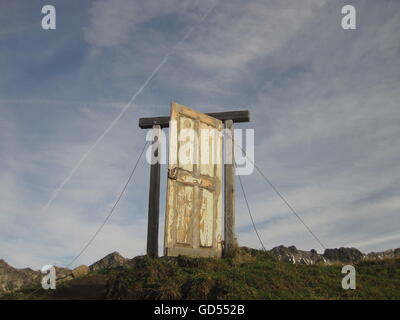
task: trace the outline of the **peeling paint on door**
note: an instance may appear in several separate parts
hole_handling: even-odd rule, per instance
[[[177,200],[176,207],[176,234],[176,242],[182,244],[191,244],[190,234],[191,220],[193,213],[193,187],[189,186],[178,186],[176,196]]]
[[[200,247],[212,247],[213,237],[213,216],[212,211],[213,213],[214,200],[213,193],[208,190],[203,190],[201,199],[200,220]]]
[[[221,235],[222,195],[221,191],[222,173],[222,121],[178,104],[171,103],[171,121],[176,121],[176,125],[170,127],[169,159],[166,214],[164,248],[165,255],[170,256],[183,255],[217,257],[221,257]]]

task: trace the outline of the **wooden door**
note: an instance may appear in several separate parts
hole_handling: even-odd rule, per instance
[[[214,257],[221,257],[221,235],[222,195],[221,191],[222,173],[222,122],[219,120],[176,103],[171,103],[171,118],[169,136],[169,156],[165,228],[164,251],[165,256],[175,256],[180,255]]]

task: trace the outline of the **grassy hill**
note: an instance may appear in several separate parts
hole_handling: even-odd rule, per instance
[[[279,261],[268,253],[256,250],[242,250],[235,258],[217,260],[213,259],[180,257],[151,259],[145,256],[136,257],[122,267],[92,272],[87,275],[57,285],[57,289],[47,291],[32,287],[2,296],[2,299],[400,299],[400,259],[388,259],[380,261],[363,261],[356,264],[356,290],[343,290],[340,283],[344,276],[341,272],[342,265],[308,265]]]

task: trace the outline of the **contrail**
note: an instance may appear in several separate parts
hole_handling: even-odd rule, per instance
[[[53,193],[48,201],[42,209],[42,212],[46,212],[59,193],[72,177],[91,152],[103,139],[108,133],[116,124],[119,120],[129,108],[138,96],[146,87],[167,61],[171,55],[175,53],[176,49],[184,42],[185,42],[195,28],[193,25],[181,40],[167,53],[153,71],[148,77],[142,85],[123,108],[117,116],[91,146],[83,155],[67,176]],[[215,8],[219,1],[217,1],[202,17],[198,23],[197,26],[201,24],[213,10]]]

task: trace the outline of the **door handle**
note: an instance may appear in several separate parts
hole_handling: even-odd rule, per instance
[[[179,168],[175,167],[174,168],[168,169],[168,178],[175,180],[177,180],[177,174],[178,170],[177,169]]]

